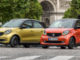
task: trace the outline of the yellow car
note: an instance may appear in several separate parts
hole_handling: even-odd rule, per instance
[[[0,29],[0,43],[3,44],[8,44],[12,47],[14,47],[19,44],[21,44],[25,47],[29,47],[30,44],[36,44],[40,43],[40,38],[43,33],[45,25],[42,23],[36,20],[28,19],[14,19],[12,20],[11,20],[3,25],[2,26]]]

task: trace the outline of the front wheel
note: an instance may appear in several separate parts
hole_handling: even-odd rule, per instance
[[[75,46],[75,41],[73,37],[71,38],[70,39],[68,47],[69,49],[73,49]]]
[[[19,38],[17,36],[13,36],[10,41],[10,45],[11,47],[15,47],[19,45]]]

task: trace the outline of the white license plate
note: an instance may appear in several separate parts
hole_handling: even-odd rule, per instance
[[[57,41],[59,39],[57,38],[48,38],[49,41]]]

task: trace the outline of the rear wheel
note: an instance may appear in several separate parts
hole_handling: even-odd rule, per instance
[[[68,47],[69,49],[73,49],[75,46],[75,39],[73,37],[71,38],[70,39]]]
[[[61,49],[66,49],[66,47],[65,46],[61,46]]]
[[[19,38],[17,36],[13,36],[11,39],[10,44],[11,47],[15,47],[19,45]]]
[[[46,49],[50,46],[45,45],[42,45],[42,48]]]
[[[25,48],[29,48],[31,46],[27,44],[23,44],[23,45]]]

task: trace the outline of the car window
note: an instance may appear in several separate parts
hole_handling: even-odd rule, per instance
[[[33,24],[34,28],[43,28],[41,24],[38,22],[34,22]]]
[[[76,27],[80,27],[80,21],[77,21],[76,26]]]
[[[22,24],[27,26],[25,27],[27,28],[32,28],[32,22],[31,21],[27,21]]]
[[[24,21],[25,20],[21,20],[17,19],[19,20],[16,19],[15,20],[11,20],[7,22],[3,25],[1,26],[4,27],[13,27],[11,28],[19,27]]]
[[[69,20],[65,19],[67,20],[57,20],[52,23],[49,27],[50,28],[73,28],[73,26],[75,22],[75,20]]]

